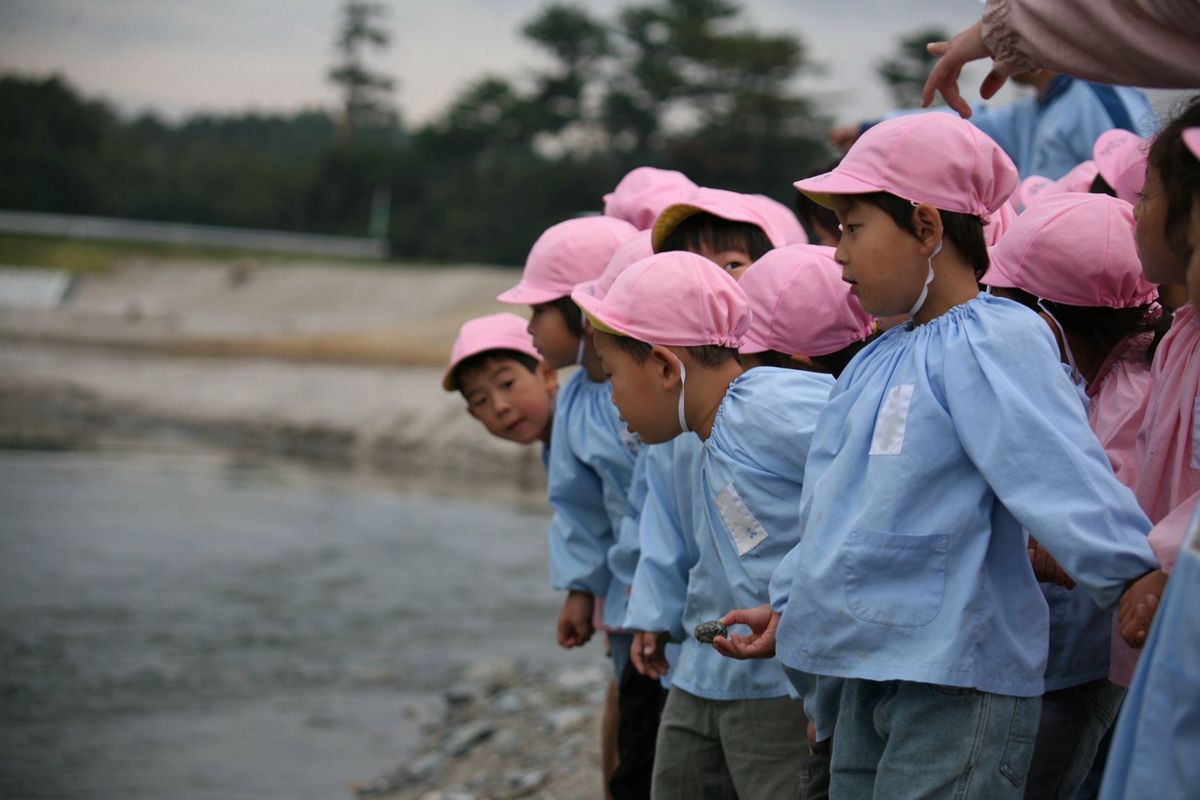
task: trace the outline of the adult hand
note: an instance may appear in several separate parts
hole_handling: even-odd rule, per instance
[[[964,118],[970,118],[972,111],[960,94],[958,83],[964,65],[972,61],[992,56],[982,37],[982,22],[978,22],[956,35],[948,42],[934,42],[927,45],[927,52],[940,58],[931,71],[922,93],[922,107],[927,107],[932,103],[935,91],[940,92],[949,106]],[[988,73],[980,87],[981,98],[990,99],[1008,79],[993,70]]]
[[[857,123],[851,123],[833,127],[826,132],[826,138],[834,146],[843,151],[848,151],[852,145],[856,142],[860,134],[861,125]]]
[[[762,659],[774,657],[776,649],[776,632],[780,615],[772,611],[769,605],[765,604],[754,608],[734,610],[726,614],[720,621],[727,626],[742,624],[747,625],[751,630],[751,635],[746,637],[735,634],[727,638],[718,635],[713,641],[713,646],[724,656],[741,660],[746,659]]]

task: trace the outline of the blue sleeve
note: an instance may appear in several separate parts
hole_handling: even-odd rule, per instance
[[[674,447],[666,448],[654,447],[647,459],[645,469],[647,493],[639,524],[641,552],[635,573],[625,621],[625,629],[669,633],[671,639],[681,641],[687,636],[682,623],[687,596],[689,572],[698,560],[698,552],[691,541],[691,531],[685,530],[676,485]],[[680,461],[680,467],[690,462]]]
[[[605,595],[611,576],[607,562],[608,551],[613,541],[613,533],[605,500],[605,492],[599,475],[578,457],[571,446],[570,407],[556,414],[553,422],[547,494],[554,512],[549,531],[550,584],[556,589],[582,591],[601,596]]]
[[[945,403],[965,452],[1009,512],[1052,554],[1066,572],[1103,608],[1115,607],[1127,583],[1158,566],[1146,537],[1150,524],[1130,490],[1117,480],[1069,382],[1060,368],[1056,344],[1042,323],[1023,309],[993,318],[946,345],[944,364]]]

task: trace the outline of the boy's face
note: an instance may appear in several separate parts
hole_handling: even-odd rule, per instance
[[[919,297],[927,275],[928,261],[919,251],[920,241],[899,227],[888,214],[876,206],[843,196],[834,196],[833,202],[843,232],[835,253],[835,258],[842,268],[842,279],[851,285],[851,294],[857,296],[863,309],[877,317],[906,314]]]
[[[669,363],[654,354],[640,363],[630,354],[614,345],[609,335],[597,332],[594,336],[595,347],[605,374],[612,384],[612,398],[629,430],[637,434],[645,444],[655,444],[668,441],[680,434],[677,411],[679,391],[677,366],[673,382],[667,374]]]
[[[1165,233],[1165,225],[1168,201],[1158,169],[1150,165],[1147,169],[1145,185],[1134,209],[1134,215],[1136,220],[1135,239],[1143,273],[1150,282],[1161,284],[1184,284],[1187,270],[1187,258],[1174,251],[1168,244]]]
[[[497,437],[522,444],[532,443],[542,438],[551,423],[557,382],[556,373],[540,363],[536,373],[531,373],[524,365],[510,358],[488,358],[480,368],[468,371],[458,376],[460,389],[468,404],[468,413],[481,422],[490,433]]]
[[[575,364],[578,352],[580,338],[570,331],[558,307],[548,303],[531,306],[531,318],[527,328],[528,333],[532,336],[535,347],[542,355],[548,368],[555,370]]]

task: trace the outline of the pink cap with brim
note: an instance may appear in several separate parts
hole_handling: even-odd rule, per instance
[[[1012,225],[1018,216],[1018,212],[1010,198],[993,214],[984,226],[985,243],[990,247],[998,243],[1002,237]]]
[[[1092,185],[1099,172],[1096,162],[1092,160],[1086,160],[1075,166],[1062,177],[1055,181],[1041,176],[1033,176],[1023,181],[1018,191],[1023,210],[1030,208],[1034,204],[1050,197],[1069,192],[1082,193],[1089,192]]]
[[[734,279],[707,258],[685,251],[672,251],[655,255],[635,263],[618,276],[605,296],[600,299],[578,290],[571,297],[587,314],[594,328],[603,332],[626,336],[657,345],[684,347],[710,345],[739,348],[750,323],[749,304],[745,294]]]
[[[821,356],[836,352],[853,343],[867,338],[875,328],[875,320],[863,310],[841,276],[841,268],[834,259],[835,248],[812,245],[793,245],[769,251],[741,276],[739,283],[749,300],[753,319],[739,352],[749,354],[772,351],[793,355]]]
[[[764,212],[764,204],[753,196],[731,191],[700,187],[687,200],[668,207],[658,217],[653,227],[652,244],[655,252],[660,252],[664,241],[683,221],[699,213],[708,213],[725,220],[751,224],[761,228],[774,247],[783,246],[788,243],[786,231],[781,227],[773,212],[769,215]]]
[[[974,215],[986,219],[1002,205],[1016,189],[1019,178],[1013,162],[997,143],[969,122],[951,113],[933,112],[896,117],[875,125],[862,134],[835,169],[828,173],[798,181],[793,185],[819,204],[832,208],[832,195],[856,195],[886,192],[906,200],[929,204],[941,210]]]
[[[581,291],[594,298],[603,298],[619,275],[635,263],[653,255],[653,251],[650,244],[651,234],[650,230],[641,231],[632,238],[624,242],[617,248],[604,271],[598,278],[578,284],[574,291]]]
[[[1121,129],[1112,129],[1100,135],[1094,144],[1093,157],[1098,169],[1098,174],[1114,189],[1117,197],[1134,205],[1144,186],[1149,141],[1129,131]]]
[[[626,174],[612,191],[603,197],[605,215],[627,221],[640,230],[648,230],[652,228],[657,217],[666,207],[685,200],[699,187],[681,172],[650,167],[638,167]]]
[[[1135,242],[1133,208],[1125,201],[1103,194],[1063,193],[1039,202],[1018,217],[1012,228],[990,252],[990,268],[980,281],[986,285],[1020,289],[1044,300],[1081,307],[1129,308],[1152,302],[1157,298],[1158,288],[1144,279]]]
[[[471,319],[463,324],[453,344],[449,363],[443,375],[442,386],[447,391],[454,391],[458,388],[455,371],[463,361],[473,356],[489,351],[507,350],[526,354],[542,362],[542,357],[534,346],[532,338],[527,330],[528,320],[511,313],[504,312]]]
[[[802,244],[808,244],[809,240],[807,234],[794,211],[782,203],[768,196],[758,194],[746,195],[749,202],[757,205],[761,213],[773,228],[777,230],[784,239],[785,245]]]
[[[1182,134],[1182,138],[1185,144],[1191,152],[1193,156],[1200,160],[1200,127],[1192,127],[1184,130]]]
[[[636,228],[623,220],[602,216],[591,216],[567,220],[550,227],[535,242],[527,258],[520,282],[516,286],[496,297],[500,302],[525,305],[547,303],[569,295],[578,283],[599,277],[618,246],[638,233]]]

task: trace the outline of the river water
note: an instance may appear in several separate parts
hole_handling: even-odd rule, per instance
[[[486,658],[509,657],[542,663],[580,663],[553,645],[553,623],[560,598],[546,586],[545,503],[537,498],[467,499],[390,485],[373,478],[193,451],[0,452],[0,797],[213,800],[350,797],[348,786],[395,767],[416,743],[421,724],[441,714],[440,692],[456,667]]]

